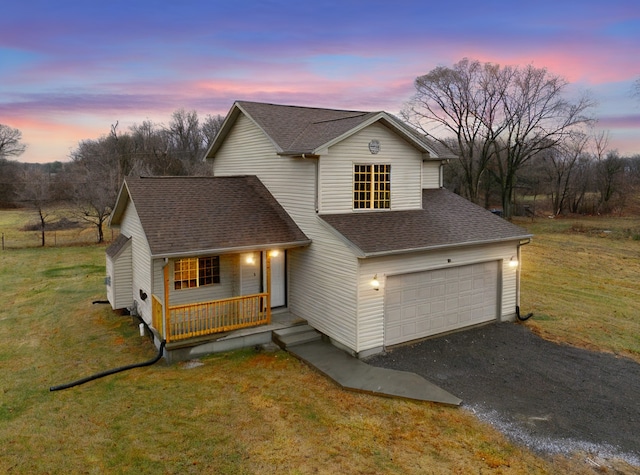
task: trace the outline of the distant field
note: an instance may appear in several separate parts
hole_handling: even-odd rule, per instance
[[[202,358],[196,366],[159,364],[118,374],[59,392],[49,392],[49,387],[119,366],[144,361],[155,355],[155,347],[145,338],[139,337],[136,322],[92,301],[104,299],[104,246],[88,245],[0,250],[0,408],[0,473],[115,473],[326,474],[341,473],[438,474],[442,473],[551,474],[634,473],[623,462],[598,460],[602,469],[595,469],[585,453],[566,458],[544,459],[508,441],[504,436],[466,410],[347,392],[284,352],[239,351]],[[533,243],[524,247],[522,310],[536,312],[528,324],[549,338],[638,356],[638,249],[640,242],[624,234],[639,223],[612,221],[605,224],[610,233],[594,231],[606,221],[570,222],[548,221],[525,223],[536,236]],[[23,225],[20,215],[0,211],[0,230]]]
[[[49,211],[48,224],[45,228],[45,246],[50,247],[95,243],[97,239],[97,231],[95,226],[74,215],[71,209],[57,207]],[[41,246],[41,230],[25,230],[38,225],[39,219],[37,212],[31,209],[0,209],[0,236],[4,235],[4,248],[14,248],[37,247]],[[61,220],[78,223],[77,225],[68,229],[54,229],[56,223]],[[111,231],[105,226],[105,239],[111,241]]]

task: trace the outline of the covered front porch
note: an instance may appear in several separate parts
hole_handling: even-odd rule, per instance
[[[237,330],[270,324],[272,320],[272,307],[286,308],[286,250],[261,250],[242,253],[232,253],[213,256],[179,257],[156,262],[157,274],[162,274],[161,285],[154,286],[162,291],[151,295],[151,326],[160,340],[164,340],[168,345],[179,342],[186,343],[190,340],[206,338],[210,336]]]

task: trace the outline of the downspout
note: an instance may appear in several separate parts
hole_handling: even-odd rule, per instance
[[[530,243],[532,241],[529,239],[524,242],[520,241],[517,247],[517,257],[518,266],[516,272],[516,316],[519,321],[525,321],[533,316],[533,312],[528,313],[527,315],[521,316],[520,311],[520,290],[521,268],[521,248],[522,246]]]

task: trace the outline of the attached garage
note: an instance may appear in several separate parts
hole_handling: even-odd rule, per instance
[[[420,272],[389,276],[386,281],[384,303],[384,346],[397,344],[498,319],[499,311],[499,260],[481,263]]]

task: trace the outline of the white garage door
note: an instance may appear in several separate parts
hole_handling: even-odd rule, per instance
[[[498,261],[489,262],[430,271],[392,276],[388,276],[385,287],[385,345],[392,345],[497,319],[498,305]]]

